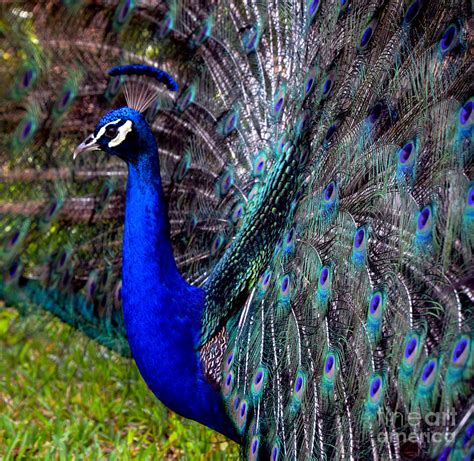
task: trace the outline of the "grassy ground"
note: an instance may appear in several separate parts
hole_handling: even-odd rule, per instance
[[[49,316],[30,316],[26,319],[20,318],[15,310],[0,306],[0,459],[103,460],[157,460],[166,459],[205,460],[238,459],[238,446],[195,422],[184,420],[161,405],[147,389],[133,363],[116,356]]]

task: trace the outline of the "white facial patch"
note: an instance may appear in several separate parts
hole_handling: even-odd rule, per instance
[[[114,147],[122,143],[125,139],[127,135],[131,130],[132,132],[132,122],[128,119],[125,123],[118,128],[118,132],[115,138],[110,141],[108,145],[109,148]]]
[[[110,122],[102,127],[100,129],[95,138],[95,140],[99,140],[104,134],[106,130],[106,128],[110,125],[114,125],[120,122],[121,120],[120,119]]]

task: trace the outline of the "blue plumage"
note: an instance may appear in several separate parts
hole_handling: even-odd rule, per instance
[[[18,307],[37,303],[91,337],[125,355],[131,354],[151,391],[172,410],[209,426],[240,443],[247,459],[463,459],[472,455],[472,382],[474,374],[472,337],[473,176],[473,131],[469,4],[463,1],[317,1],[268,3],[171,1],[158,5],[124,0],[115,5],[65,2],[66,21],[60,25],[51,13],[7,6],[2,59],[13,61],[0,75],[10,78],[4,92],[5,174],[9,198],[0,197],[3,275],[0,296]],[[431,423],[429,417],[445,409],[459,412],[458,420]],[[92,133],[74,150],[75,165],[69,154],[85,131]],[[104,70],[111,67],[109,83],[103,81]],[[415,428],[410,422],[414,413],[421,420]],[[97,149],[107,154],[80,155]]]
[[[116,66],[109,70],[108,73],[110,76],[115,77],[124,75],[137,76],[146,76],[155,79],[160,83],[164,83],[169,90],[174,92],[178,91],[178,85],[171,75],[164,71],[160,69],[141,64],[129,64],[131,65]]]
[[[116,150],[106,147],[110,155],[119,155],[128,164],[127,201],[123,247],[122,292],[124,317],[128,340],[134,358],[143,377],[151,389],[161,401],[178,413],[189,418],[196,419],[234,439],[235,434],[226,416],[219,392],[210,385],[202,374],[196,346],[199,342],[199,329],[204,303],[204,290],[188,285],[177,270],[170,241],[169,227],[160,177],[159,153],[152,133],[141,114],[128,108],[122,108],[107,114],[97,125],[96,132],[100,132],[101,128],[117,120],[132,121],[135,135],[130,141],[126,139]],[[180,331],[180,335],[169,335],[168,331]]]

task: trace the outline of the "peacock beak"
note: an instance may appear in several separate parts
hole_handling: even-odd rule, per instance
[[[100,146],[99,145],[96,141],[94,134],[91,134],[80,144],[76,147],[73,153],[73,160],[75,160],[78,155],[87,152],[96,150],[100,150]]]

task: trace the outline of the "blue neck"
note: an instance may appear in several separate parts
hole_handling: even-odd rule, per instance
[[[123,244],[123,305],[126,330],[133,356],[144,379],[157,398],[175,412],[206,425],[235,440],[236,436],[231,423],[225,413],[220,393],[207,382],[201,370],[199,353],[194,349],[198,342],[204,302],[204,290],[190,286],[180,275],[175,263],[170,239],[166,205],[162,190],[157,149],[154,139],[137,155],[138,161],[128,164],[128,175],[124,239]]]

